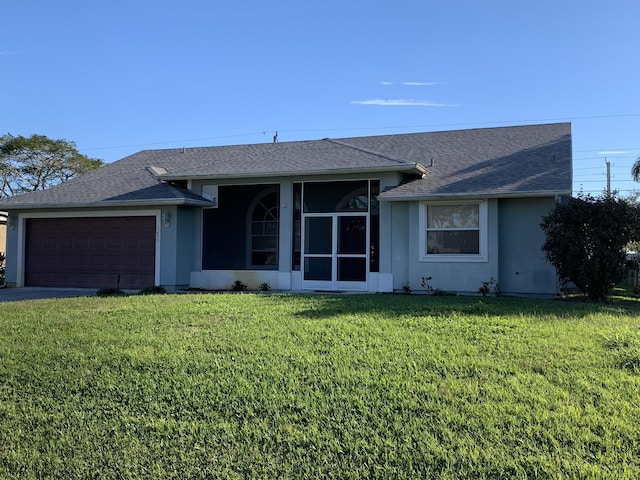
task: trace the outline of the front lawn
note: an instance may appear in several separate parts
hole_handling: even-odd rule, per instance
[[[640,478],[640,301],[609,304],[511,299],[375,295],[190,294],[44,300],[0,304],[0,478],[129,479],[143,478],[290,479],[315,478]]]

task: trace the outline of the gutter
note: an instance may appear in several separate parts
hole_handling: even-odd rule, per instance
[[[193,199],[144,199],[146,200],[126,201],[114,201],[104,200],[99,202],[89,203],[62,203],[56,204],[54,203],[19,205],[18,204],[10,206],[9,210],[35,210],[64,208],[99,209],[115,207],[142,207],[174,205],[183,205],[208,207],[212,205],[211,202],[204,200],[201,201]]]
[[[501,193],[472,192],[468,193],[457,192],[443,194],[409,195],[385,195],[383,191],[377,198],[381,201],[393,202],[400,201],[417,201],[440,200],[449,200],[459,198],[476,199],[499,198],[532,198],[555,197],[559,195],[571,196],[571,191],[550,191],[546,192],[535,191],[531,192]]]
[[[365,168],[357,167],[314,170],[293,170],[274,172],[273,171],[220,174],[200,174],[186,175],[179,172],[162,174],[157,174],[156,178],[169,181],[186,180],[213,180],[235,178],[252,178],[304,176],[332,175],[339,174],[354,174],[371,173],[392,171],[393,172],[413,172],[425,177],[429,172],[424,166],[418,163],[410,163],[412,164],[372,167]]]

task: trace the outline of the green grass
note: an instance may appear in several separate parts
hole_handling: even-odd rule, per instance
[[[0,304],[0,478],[130,479],[141,478],[338,478],[451,478],[640,478],[640,301],[620,301],[610,304],[512,299],[377,295],[189,294],[44,300]]]

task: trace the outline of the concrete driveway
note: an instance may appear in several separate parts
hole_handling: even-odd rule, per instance
[[[0,288],[0,302],[16,301],[38,299],[58,298],[71,297],[92,296],[96,294],[96,289],[66,288],[55,288],[33,287],[24,287],[22,288]]]

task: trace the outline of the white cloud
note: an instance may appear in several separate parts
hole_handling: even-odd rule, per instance
[[[355,100],[351,102],[352,104],[367,105],[390,106],[412,106],[435,107],[456,107],[461,105],[439,103],[419,100],[405,99],[370,99],[368,100]]]
[[[438,85],[442,84],[442,82],[401,82],[401,85],[408,86],[431,86]],[[394,82],[385,81],[381,81],[380,84],[386,86],[390,85],[394,85]]]
[[[441,82],[403,82],[402,84],[406,86],[432,86],[441,84]]]

